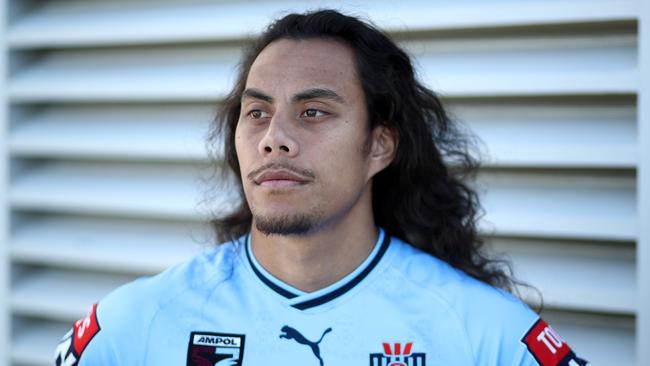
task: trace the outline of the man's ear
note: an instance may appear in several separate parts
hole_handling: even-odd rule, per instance
[[[369,156],[370,163],[369,176],[371,177],[386,168],[394,159],[398,146],[398,132],[393,128],[381,125],[374,128],[372,132]]]

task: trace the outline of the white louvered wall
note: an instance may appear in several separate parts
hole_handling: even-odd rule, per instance
[[[141,275],[153,274],[200,251],[209,239],[201,222],[210,209],[230,207],[233,195],[212,191],[213,201],[205,203],[207,187],[200,179],[210,173],[203,142],[217,102],[229,89],[242,44],[283,10],[322,7],[322,2],[271,1],[93,0],[3,1],[7,19],[1,31],[8,70],[0,92],[8,96],[2,101],[0,121],[0,180],[0,211],[0,356],[0,365],[51,365],[54,346],[73,321],[83,316],[91,305],[117,285]],[[395,36],[417,59],[420,77],[442,94],[448,106],[482,138],[490,155],[479,177],[487,214],[481,225],[488,240],[514,261],[516,274],[542,291],[545,302],[544,316],[578,352],[599,366],[650,365],[650,355],[639,346],[650,347],[650,340],[636,337],[637,316],[650,317],[650,304],[640,300],[638,271],[649,273],[648,255],[637,257],[641,212],[650,212],[650,202],[640,202],[637,169],[642,161],[640,143],[649,144],[648,134],[650,118],[638,119],[637,96],[650,90],[640,88],[639,42],[648,43],[649,34],[639,34],[639,3],[625,0],[497,0],[393,1],[382,0],[334,6],[368,16]]]

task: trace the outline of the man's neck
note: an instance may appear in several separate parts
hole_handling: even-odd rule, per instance
[[[307,235],[266,235],[253,228],[251,233],[252,237],[252,250],[258,262],[270,273],[284,282],[302,291],[311,292],[324,288],[338,281],[356,269],[368,256],[372,251],[377,240],[378,234],[372,218],[367,222],[361,223],[345,220],[337,225],[323,229]]]

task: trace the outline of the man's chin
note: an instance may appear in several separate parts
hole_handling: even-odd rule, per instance
[[[305,235],[311,232],[316,226],[314,218],[307,215],[266,216],[260,215],[255,215],[254,220],[255,228],[260,232],[266,235],[281,235],[285,236],[292,235]]]

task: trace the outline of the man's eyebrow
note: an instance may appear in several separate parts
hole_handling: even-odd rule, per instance
[[[345,104],[345,100],[333,90],[321,88],[315,88],[311,89],[308,89],[298,93],[293,96],[292,99],[294,102],[307,100],[321,98],[329,99],[342,104]]]
[[[258,89],[252,88],[248,88],[250,89],[245,89],[242,94],[242,99],[246,98],[245,97],[257,99],[265,101],[269,103],[273,103],[273,98],[265,93]]]

